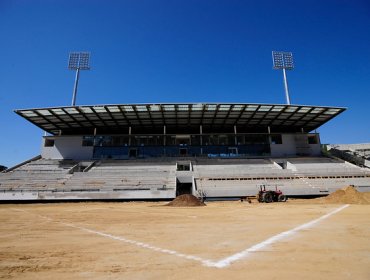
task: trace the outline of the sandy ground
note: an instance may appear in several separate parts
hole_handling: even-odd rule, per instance
[[[336,209],[342,205],[296,201],[284,203],[260,204],[234,201],[236,202],[209,202],[206,207],[178,208],[163,206],[164,203],[135,202],[125,203],[72,203],[0,205],[0,279],[270,279],[370,279],[370,205],[352,205],[315,224],[310,228],[298,231],[259,250],[246,255],[223,268],[207,266],[206,260],[214,263],[242,251],[271,237],[316,219]]]

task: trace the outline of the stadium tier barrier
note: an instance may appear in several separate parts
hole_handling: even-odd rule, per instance
[[[67,160],[54,160],[38,159],[23,165],[7,173],[0,173],[0,192],[66,192],[75,193],[104,192],[112,194],[103,197],[116,198],[115,193],[120,193],[120,198],[170,198],[175,195],[177,180],[177,176],[183,176],[185,173],[176,171],[178,161],[174,159],[159,158],[148,160],[104,160],[93,162],[79,162]],[[343,161],[325,158],[239,159],[230,158],[222,159],[189,158],[188,161],[191,165],[191,169],[185,174],[192,177],[193,187],[194,192],[204,191],[209,196],[220,197],[254,195],[261,184],[282,188],[288,195],[317,195],[329,193],[347,185],[354,185],[365,188],[370,186],[370,173],[368,169],[358,167]],[[99,198],[98,194],[92,197]],[[79,164],[82,168],[76,168]]]

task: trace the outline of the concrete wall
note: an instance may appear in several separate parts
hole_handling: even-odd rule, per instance
[[[311,156],[320,156],[321,154],[321,144],[319,143],[317,144],[310,144],[311,152]]]
[[[176,197],[176,192],[175,188],[164,190],[144,190],[134,191],[136,190],[128,191],[99,191],[69,192],[71,191],[55,192],[50,191],[36,192],[38,191],[30,192],[25,191],[23,192],[9,191],[0,193],[0,201],[3,200],[87,200],[94,199],[98,200],[107,199],[121,199],[125,200],[142,199],[172,199]]]
[[[41,154],[43,158],[50,159],[66,159],[85,160],[89,160],[93,158],[93,146],[82,146],[82,136],[54,136],[52,137],[44,137],[42,144],[42,150]],[[271,157],[276,157],[297,156],[297,139],[296,134],[282,134],[282,144],[271,144]],[[321,153],[320,141],[319,136],[317,136],[318,144],[308,144],[308,140],[306,144],[307,148],[307,155],[314,156],[319,156]],[[50,147],[45,147],[44,144],[46,138],[50,139],[54,139],[54,146]],[[300,138],[303,137],[307,137],[308,133],[304,135],[300,134]],[[302,143],[298,144],[302,146]]]
[[[296,134],[282,134],[282,144],[271,144],[271,156],[274,157],[278,157],[295,156],[297,155],[297,151]],[[321,148],[319,135],[317,133],[317,137],[318,143],[316,144],[308,144],[308,140],[307,143],[307,152],[308,152],[310,156],[317,156],[321,155]],[[310,134],[306,134],[307,137]]]
[[[43,138],[43,142],[41,154],[42,158],[51,159],[65,159],[86,160],[90,160],[93,156],[93,147],[91,146],[86,147],[82,145],[82,136],[60,136],[56,137],[49,138],[55,140],[53,147],[44,147],[45,138]]]
[[[283,134],[282,137],[282,144],[271,144],[271,156],[274,157],[296,156],[296,148],[295,135],[293,134]]]

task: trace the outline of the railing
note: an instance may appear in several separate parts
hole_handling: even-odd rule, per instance
[[[125,188],[103,189],[86,189],[82,188],[78,189],[0,189],[0,193],[68,193],[73,192],[71,193],[80,192],[104,192],[109,190],[110,191],[118,192],[123,191],[146,191],[150,190],[167,191],[176,189],[173,187],[169,187],[165,185],[156,185],[153,187],[146,187],[144,186],[140,188]]]
[[[3,173],[7,173],[14,170],[15,169],[26,164],[36,160],[41,159],[41,155],[37,155],[39,156],[36,156],[30,159],[20,163],[3,171],[1,172]]]

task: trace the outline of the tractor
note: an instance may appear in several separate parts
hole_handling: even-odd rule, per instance
[[[280,189],[279,191],[276,185],[275,188],[275,190],[266,190],[266,185],[260,185],[260,190],[257,196],[259,202],[271,203],[272,202],[284,202],[288,199],[287,198]]]

